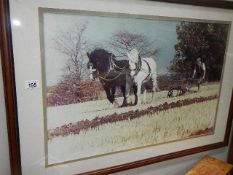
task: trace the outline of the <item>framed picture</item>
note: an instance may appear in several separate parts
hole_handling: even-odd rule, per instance
[[[213,149],[226,146],[228,142],[231,128],[232,114],[231,96],[233,84],[232,69],[233,58],[232,13],[233,3],[225,1],[207,1],[191,2],[185,6],[182,1],[161,2],[141,1],[129,1],[119,2],[99,0],[91,1],[80,1],[69,0],[65,2],[60,1],[53,3],[41,0],[35,1],[1,1],[1,18],[2,58],[5,81],[8,122],[12,169],[13,174],[45,174],[108,174]]]

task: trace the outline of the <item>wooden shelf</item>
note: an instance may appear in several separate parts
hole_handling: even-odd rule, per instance
[[[194,166],[191,170],[186,173],[186,175],[231,175],[233,172],[233,165],[220,160],[216,159],[212,157],[206,157],[204,158]]]

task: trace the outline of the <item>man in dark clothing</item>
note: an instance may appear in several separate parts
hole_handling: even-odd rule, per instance
[[[199,56],[196,60],[195,66],[194,69],[192,78],[195,79],[197,79],[198,86],[198,90],[199,90],[201,82],[204,80],[206,73],[206,68],[204,62],[203,63],[201,59]]]

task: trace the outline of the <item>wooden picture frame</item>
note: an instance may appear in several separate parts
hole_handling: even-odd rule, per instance
[[[17,97],[16,92],[16,84],[13,49],[12,34],[11,27],[10,8],[8,0],[0,0],[0,20],[1,26],[0,30],[2,62],[3,73],[5,92],[6,109],[7,115],[7,119],[9,142],[10,155],[11,163],[11,170],[13,175],[18,175],[22,174],[21,157],[20,145],[23,144],[20,140],[18,117]],[[89,171],[88,174],[108,174],[129,169],[147,165],[176,158],[193,154],[222,147],[227,146],[229,141],[229,137],[231,129],[232,117],[232,113],[233,107],[231,102],[229,109],[229,115],[226,122],[225,135],[222,141],[206,145],[195,147],[174,152],[144,159],[132,161],[117,165],[93,170]],[[227,9],[233,9],[233,2],[225,1],[220,1],[204,0],[194,1],[172,0],[164,0],[160,2],[166,2],[178,4],[184,4],[202,6],[207,8],[212,7]],[[84,175],[88,172],[83,172]]]
[[[227,161],[228,163],[233,164],[233,136],[231,132],[231,142],[229,144],[228,158]],[[229,116],[230,114],[232,117],[233,113],[232,107],[233,105],[233,94],[232,92],[231,103],[231,107],[229,112]]]
[[[233,154],[233,145],[232,140],[229,146],[228,160],[228,164],[229,163],[233,164],[233,158],[232,160]]]
[[[10,161],[11,173],[15,175],[17,175],[21,174],[20,147],[18,128],[17,110],[16,99],[15,83],[14,72],[14,65],[12,48],[11,33],[9,9],[9,2],[7,1],[1,1],[0,3],[1,13],[0,17],[1,27],[1,53],[2,65],[3,75],[4,87],[6,108],[7,120],[8,136],[10,156]]]

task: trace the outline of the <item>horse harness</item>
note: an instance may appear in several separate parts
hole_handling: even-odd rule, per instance
[[[144,58],[144,60],[148,67],[149,71],[149,72],[146,78],[145,79],[145,80],[149,79],[147,78],[150,77],[151,73],[151,68],[148,62],[148,60],[147,62]]]
[[[135,71],[136,73],[136,74],[142,70],[142,59],[140,56],[138,57],[139,59],[138,63],[135,63],[136,68],[131,70],[131,71]],[[143,59],[143,61],[147,64],[149,73],[148,74],[146,78],[143,80],[147,80],[148,78],[151,74],[151,68],[148,62],[148,61],[145,60],[147,59]]]
[[[142,60],[140,56],[138,56],[138,60],[139,60],[136,64],[135,62],[135,66],[136,68],[131,71],[135,71],[137,74],[141,69],[142,64]]]
[[[107,81],[111,81],[115,80],[120,77],[123,73],[121,73],[125,70],[126,66],[122,67],[118,66],[115,62],[112,57],[112,54],[110,58],[109,57],[110,61],[109,59],[110,63],[110,67],[108,72],[105,76],[101,76],[99,73],[98,76],[101,80]],[[112,71],[116,71],[119,72],[115,77],[111,78],[107,78],[107,77]],[[116,70],[118,69],[121,71]]]
[[[110,71],[113,70],[119,69],[120,70],[125,70],[126,66],[122,67],[118,66],[113,59],[111,55],[110,60]]]

